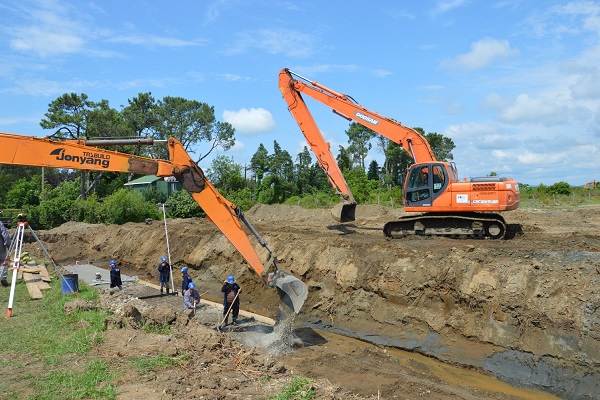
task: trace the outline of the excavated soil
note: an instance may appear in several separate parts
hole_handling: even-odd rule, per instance
[[[169,352],[188,350],[199,360],[183,379],[176,369],[166,371],[159,379],[123,382],[119,389],[130,398],[166,398],[190,395],[194,398],[256,398],[265,389],[247,376],[304,376],[314,378],[321,398],[369,398],[490,399],[543,398],[540,392],[519,391],[498,381],[496,387],[473,383],[481,373],[518,387],[540,390],[567,399],[600,399],[600,206],[587,206],[571,209],[522,209],[504,214],[513,237],[504,241],[418,237],[389,240],[382,235],[382,223],[402,216],[402,210],[376,206],[358,206],[356,222],[338,226],[326,210],[306,210],[298,207],[259,205],[245,215],[282,261],[282,266],[309,285],[309,296],[296,321],[296,332],[306,345],[287,354],[265,355],[213,330],[214,321],[174,317],[172,323],[191,332]],[[167,220],[170,254],[177,267],[186,264],[204,297],[219,302],[221,281],[232,273],[243,288],[242,308],[275,319],[279,301],[276,291],[265,286],[216,227],[205,219]],[[150,224],[111,226],[68,223],[58,228],[36,233],[59,264],[89,263],[105,267],[112,258],[120,261],[123,273],[157,283],[156,264],[167,251],[164,222],[156,221]],[[140,331],[131,331],[131,323],[127,329],[112,329],[104,351],[111,355],[122,341],[143,336]],[[245,373],[234,367],[235,359],[251,353],[256,358]],[[215,352],[230,348],[237,352],[220,364],[214,362]],[[159,336],[143,343],[169,350]],[[34,241],[24,250],[40,254],[40,248]],[[433,359],[452,365],[442,372]],[[264,257],[266,251],[253,239],[258,253]],[[180,274],[175,275],[175,285],[180,285]]]

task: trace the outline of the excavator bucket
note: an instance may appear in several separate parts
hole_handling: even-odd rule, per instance
[[[277,288],[281,303],[283,303],[297,314],[303,305],[308,295],[308,288],[306,284],[286,271],[279,269],[272,274],[271,273],[269,284]]]
[[[355,221],[355,215],[356,203],[346,201],[342,201],[332,208],[331,211],[333,218],[337,221],[342,223]]]

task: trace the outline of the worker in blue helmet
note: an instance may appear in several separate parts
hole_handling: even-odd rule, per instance
[[[8,273],[9,269],[6,257],[7,253],[11,246],[11,237],[8,231],[0,220],[0,278],[2,286],[9,286],[8,280]]]
[[[111,268],[110,273],[110,288],[118,287],[119,290],[123,290],[122,288],[122,284],[120,268],[118,267],[116,262],[115,260],[111,260],[109,264]]]
[[[160,263],[158,265],[159,276],[160,288],[160,294],[163,295],[163,288],[166,288],[166,294],[169,294],[170,289],[169,287],[169,283],[171,272],[172,266],[167,263],[167,258],[163,256]]]
[[[229,275],[226,280],[225,280],[221,290],[224,294],[224,299],[223,322],[223,326],[229,325],[228,324],[229,315],[231,314],[232,318],[232,324],[235,325],[239,314],[240,304],[240,299],[239,295],[241,291],[241,287],[237,284],[233,275]]]
[[[187,266],[185,266],[181,269],[182,277],[182,288],[181,292],[182,296],[188,288],[190,282],[191,283],[193,278],[189,275]]]
[[[195,285],[192,281],[188,285],[188,289],[185,291],[183,296],[184,300],[184,310],[193,309],[195,310],[201,299],[199,292],[195,289]]]

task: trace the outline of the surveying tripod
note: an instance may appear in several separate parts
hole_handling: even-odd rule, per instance
[[[57,273],[61,276],[61,280],[66,283],[71,291],[75,292],[68,281],[64,279],[63,275],[60,271],[54,260],[37,236],[27,221],[26,217],[23,215],[19,215],[19,221],[17,225],[17,228],[11,239],[11,243],[7,255],[0,268],[0,279],[3,286],[7,286],[8,271],[12,268],[13,274],[12,272],[11,286],[8,305],[7,317],[10,318],[12,314],[13,302],[18,272],[21,268],[20,262],[22,254],[23,239],[26,227],[30,232],[53,265]],[[10,259],[14,251],[13,263],[11,267],[7,266]]]

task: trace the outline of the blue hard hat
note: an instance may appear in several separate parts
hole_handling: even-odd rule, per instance
[[[188,271],[188,267],[183,267],[181,270],[182,274],[183,273]]]
[[[116,264],[115,260],[111,260],[110,263],[110,265],[116,265]]]
[[[162,262],[166,262],[167,260],[167,259],[164,255],[161,259]]]
[[[191,282],[188,284],[188,288],[193,289],[195,288],[195,284],[192,282]]]
[[[233,275],[229,275],[227,279],[228,282],[232,284],[235,283],[235,280]]]

